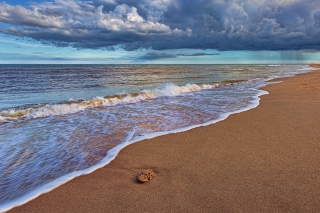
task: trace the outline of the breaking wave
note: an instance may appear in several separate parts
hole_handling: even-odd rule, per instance
[[[0,122],[5,122],[22,119],[27,119],[43,117],[47,117],[53,115],[61,115],[75,113],[88,109],[102,107],[119,105],[120,104],[134,103],[148,99],[152,99],[165,96],[173,96],[182,95],[186,93],[194,92],[202,90],[206,90],[215,88],[220,86],[234,84],[242,81],[243,80],[235,81],[226,81],[218,83],[197,85],[199,84],[188,84],[183,86],[179,86],[172,83],[167,83],[161,86],[151,90],[143,90],[139,93],[123,94],[117,94],[109,96],[101,97],[97,97],[87,100],[82,99],[78,100],[71,100],[54,104],[43,104],[0,110]]]

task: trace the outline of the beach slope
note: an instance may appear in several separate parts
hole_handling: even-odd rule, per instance
[[[185,132],[167,135],[136,143],[125,148],[120,153],[110,164],[88,175],[79,177],[36,199],[22,206],[13,209],[9,212],[193,212],[320,212],[320,78],[320,71],[315,71],[290,78],[280,79],[281,83],[269,85],[263,89],[271,93],[261,97],[261,103],[257,108],[241,113],[232,115],[225,120],[209,126],[197,128]],[[144,169],[152,169],[157,173],[157,177],[149,183],[139,184],[136,179],[137,174]]]

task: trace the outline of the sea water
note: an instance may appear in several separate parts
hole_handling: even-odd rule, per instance
[[[210,124],[224,119],[229,115],[256,107],[259,103],[259,96],[268,93],[258,89],[268,84],[268,80],[306,72],[311,69],[305,65],[282,65],[276,66],[256,65],[70,65],[0,65],[0,212],[22,204],[60,185],[77,176],[89,173],[109,163],[123,147],[131,143],[161,135],[183,131],[199,126]]]

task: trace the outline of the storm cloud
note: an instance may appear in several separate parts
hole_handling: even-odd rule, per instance
[[[308,0],[254,0],[250,1],[230,0],[145,0],[138,1],[126,0],[99,0],[87,1],[65,0],[56,0],[52,2],[32,3],[25,7],[11,5],[5,2],[0,3],[0,32],[3,34],[32,39],[51,45],[61,47],[69,46],[80,49],[86,48],[93,49],[114,49],[121,48],[128,51],[140,49],[166,50],[171,49],[182,49],[186,48],[195,49],[236,50],[298,50],[302,49],[315,50],[320,50],[320,1]],[[144,57],[166,57],[166,55],[151,55]]]

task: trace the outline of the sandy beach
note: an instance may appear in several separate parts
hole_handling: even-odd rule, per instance
[[[320,212],[320,112],[320,69],[312,72],[295,76],[291,78],[277,79],[283,83],[269,85],[262,89],[269,91],[268,95],[261,96],[261,104],[256,108],[242,113],[231,115],[225,120],[212,125],[193,129],[185,132],[167,135],[136,143],[125,148],[120,153],[110,164],[88,175],[79,177],[19,207],[14,208],[9,212]],[[136,177],[138,173],[145,169],[152,169],[157,173],[157,177],[149,183],[141,184],[137,182]],[[311,65],[320,68],[319,65]]]

